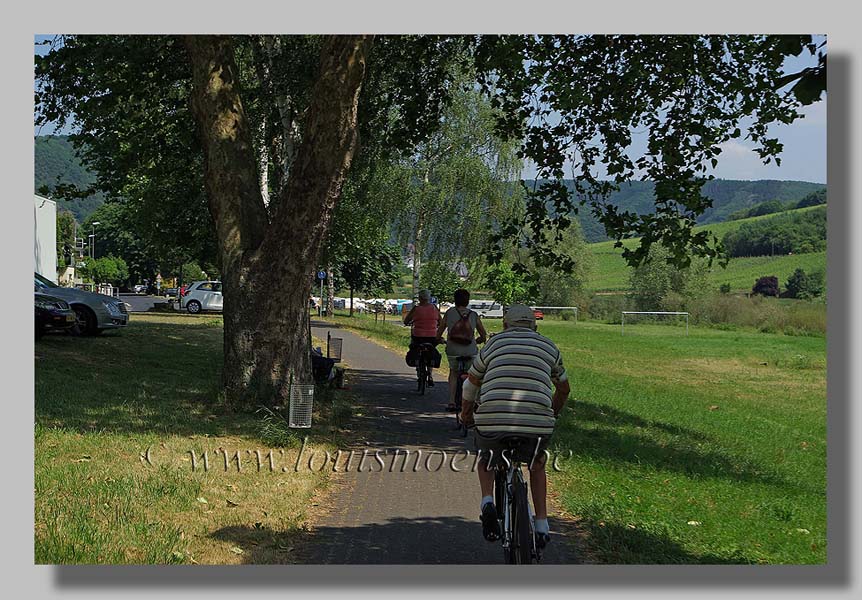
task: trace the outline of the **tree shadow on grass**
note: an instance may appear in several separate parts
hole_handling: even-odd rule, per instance
[[[574,415],[562,426],[558,426],[553,442],[565,451],[571,450],[574,457],[585,456],[622,463],[648,465],[659,471],[670,471],[693,477],[725,478],[734,481],[785,486],[789,484],[766,469],[740,456],[733,460],[723,453],[705,446],[716,446],[714,440],[701,432],[660,422],[646,420],[636,415],[605,405],[583,402],[578,404]],[[634,426],[636,432],[624,431]]]
[[[256,425],[252,414],[230,412],[219,399],[222,356],[222,328],[204,322],[178,323],[133,322],[129,327],[121,331],[97,337],[47,336],[35,346],[35,410],[37,424],[82,432],[99,431],[142,434],[215,435],[252,433]]]

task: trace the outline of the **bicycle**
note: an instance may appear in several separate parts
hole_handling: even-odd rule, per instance
[[[420,395],[424,395],[429,375],[429,365],[432,364],[432,354],[435,346],[426,342],[418,345],[417,350],[416,368],[417,376],[418,391]]]
[[[500,522],[501,540],[506,564],[528,564],[541,562],[542,554],[541,549],[537,546],[534,523],[534,514],[530,505],[528,485],[522,474],[523,463],[517,459],[517,449],[525,443],[532,443],[529,439],[513,437],[505,440],[506,448],[502,454],[507,458],[498,462],[495,468],[494,502],[497,515]],[[476,425],[468,425],[467,429],[473,429]]]
[[[501,524],[501,538],[506,564],[528,564],[541,562],[541,549],[537,547],[534,524],[534,517],[529,501],[528,483],[523,477],[521,461],[517,460],[516,449],[525,443],[532,443],[527,439],[514,437],[506,440],[509,461],[499,461],[495,472],[495,505]]]

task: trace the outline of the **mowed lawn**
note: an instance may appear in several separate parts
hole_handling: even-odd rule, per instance
[[[561,418],[553,443],[559,451],[573,453],[551,477],[552,488],[566,511],[580,519],[589,535],[589,547],[599,561],[610,563],[730,563],[807,564],[826,562],[826,343],[824,337],[799,337],[740,330],[729,331],[692,327],[687,338],[683,327],[631,324],[622,338],[619,326],[587,322],[544,321],[539,331],[554,340],[562,350],[573,388],[571,405]],[[336,320],[395,347],[407,337],[408,329],[373,323],[373,319],[340,317]],[[501,329],[499,319],[485,322],[492,331]]]
[[[296,538],[302,534],[316,495],[326,483],[326,475],[294,470],[297,447],[271,445],[258,414],[230,412],[219,400],[219,381],[222,358],[222,318],[134,314],[129,328],[90,339],[50,334],[35,344],[35,559],[37,563],[292,563]],[[312,447],[330,448],[337,429],[325,413],[309,433]],[[203,451],[207,452],[210,470],[203,471]],[[240,452],[241,470],[236,467],[235,452]],[[262,467],[258,472],[256,451],[260,451]],[[192,470],[192,450],[198,469]]]

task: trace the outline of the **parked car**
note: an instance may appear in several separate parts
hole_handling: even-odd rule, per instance
[[[127,326],[129,321],[128,305],[117,298],[74,288],[61,287],[35,272],[34,279],[35,291],[59,298],[68,303],[75,314],[75,324],[71,331],[78,335],[95,335],[109,329],[115,329]]]
[[[543,311],[538,309],[533,309],[535,319],[538,320],[543,320],[544,316]]]
[[[47,330],[68,331],[75,327],[76,319],[75,313],[66,301],[58,297],[36,292],[34,296],[35,324],[35,338],[39,340]]]
[[[167,288],[162,288],[162,294],[167,297],[176,297],[178,296],[179,288],[175,287],[171,287]]]
[[[133,287],[133,290],[135,294],[145,294],[147,291],[147,286],[143,284],[138,284]]]
[[[211,311],[223,311],[222,283],[217,281],[199,281],[191,283],[186,293],[180,300],[181,308],[185,308],[190,314],[197,314],[204,310]]]

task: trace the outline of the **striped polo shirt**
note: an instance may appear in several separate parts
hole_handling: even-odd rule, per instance
[[[481,381],[479,404],[475,414],[475,425],[481,435],[524,435],[548,437],[553,433],[555,421],[552,405],[553,383],[563,381],[567,378],[560,351],[552,341],[529,328],[513,327],[493,336],[486,344],[474,361],[469,373]]]

